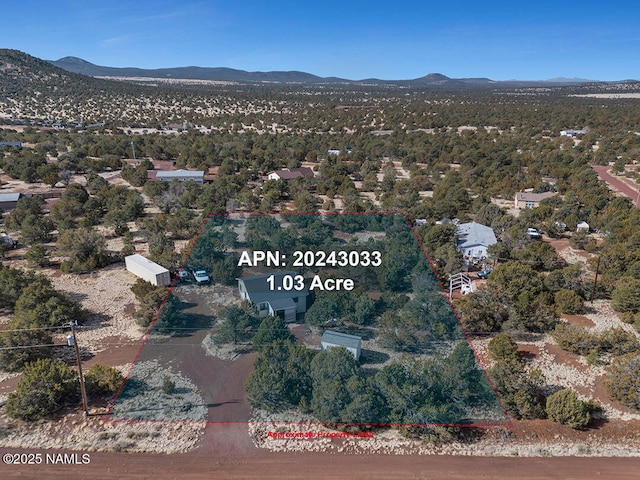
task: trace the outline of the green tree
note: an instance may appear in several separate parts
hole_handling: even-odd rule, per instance
[[[491,357],[497,360],[506,360],[517,359],[517,352],[518,348],[517,345],[509,335],[504,333],[498,335],[489,341],[488,347]]]
[[[576,394],[570,389],[563,389],[549,396],[546,402],[546,413],[550,419],[559,423],[570,427],[574,429],[581,429],[587,426],[591,418],[591,412],[588,404],[578,398]]]
[[[87,395],[108,396],[114,395],[120,388],[124,381],[123,375],[116,369],[110,366],[99,364],[94,364],[89,367],[84,376]]]
[[[498,361],[488,372],[498,393],[506,409],[516,418],[543,418],[545,414],[544,407],[541,402],[542,396],[539,390],[542,384],[542,376],[539,371],[531,372],[527,374],[522,363],[514,359]]]
[[[4,330],[0,332],[0,368],[6,371],[19,371],[28,363],[39,359],[50,358],[53,353],[51,346],[53,342],[51,335],[50,330],[41,328],[28,321],[28,319],[14,317],[6,326]]]
[[[615,288],[612,293],[612,305],[615,310],[619,312],[630,312],[637,313],[640,309],[640,279],[636,279],[631,277],[622,277],[616,284]]]
[[[106,242],[103,236],[97,232],[90,229],[75,229],[71,230],[66,230],[59,235],[57,243],[58,254],[67,257],[68,260],[62,263],[61,269],[76,273],[86,273],[98,267],[104,266],[108,263],[109,257],[106,250]]]
[[[15,392],[9,394],[6,405],[6,411],[9,416],[25,420],[34,420],[45,417],[61,408],[68,402],[75,400],[78,396],[78,377],[66,364],[56,360],[42,359],[27,364],[24,369],[22,377]]]
[[[25,254],[25,257],[31,267],[44,267],[50,264],[49,252],[47,248],[42,245],[36,244],[31,247]]]
[[[15,305],[15,314],[17,319],[24,319],[25,323],[32,324],[39,327],[47,327],[60,326],[74,320],[80,320],[85,316],[79,303],[71,300],[65,295],[46,285],[35,283],[25,288],[22,292]]]
[[[584,301],[575,291],[567,289],[562,289],[555,293],[554,299],[556,306],[561,313],[575,315],[581,313],[584,307]]]
[[[292,336],[287,327],[283,319],[278,316],[268,316],[261,322],[251,342],[256,350],[261,351],[268,345],[272,344],[273,342],[291,340]]]
[[[230,305],[223,308],[218,317],[218,329],[215,335],[215,341],[222,343],[231,343],[235,344],[249,340],[254,334],[258,319],[249,313],[244,309],[236,305]]]
[[[614,359],[607,371],[607,377],[605,381],[605,385],[608,395],[615,400],[619,401],[625,405],[636,409],[640,409],[640,352],[635,352]]]

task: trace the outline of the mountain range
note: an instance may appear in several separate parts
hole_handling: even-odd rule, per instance
[[[370,84],[416,86],[437,86],[462,87],[466,86],[487,87],[517,87],[573,85],[596,82],[598,81],[576,78],[554,78],[549,80],[531,81],[514,80],[502,81],[495,81],[488,78],[452,78],[439,73],[431,73],[419,78],[404,80],[384,80],[373,78],[354,80],[335,77],[323,77],[300,71],[283,71],[253,72],[223,67],[199,67],[195,66],[153,69],[146,69],[131,67],[112,67],[96,65],[78,57],[69,56],[54,60],[48,61],[58,67],[71,72],[94,77],[151,78],[219,81],[245,83],[290,83],[313,84]]]

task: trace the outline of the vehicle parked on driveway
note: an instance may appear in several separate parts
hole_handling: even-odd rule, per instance
[[[197,270],[193,269],[192,273],[197,284],[209,284],[210,282],[210,278],[205,270]]]
[[[477,276],[482,279],[486,279],[488,277],[492,270],[492,268],[487,268],[483,270],[479,272],[478,272]]]

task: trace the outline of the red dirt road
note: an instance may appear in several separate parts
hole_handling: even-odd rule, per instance
[[[191,479],[341,479],[345,478],[388,479],[514,479],[522,480],[545,479],[583,480],[587,479],[628,480],[639,478],[640,459],[620,458],[581,458],[573,457],[551,458],[521,458],[369,455],[301,454],[261,454],[255,457],[220,457],[194,452],[183,455],[92,453],[89,465],[44,465],[4,465],[0,465],[0,478],[46,479]],[[7,449],[0,449],[2,455]]]
[[[593,168],[601,179],[616,191],[631,199],[637,208],[640,208],[640,198],[639,191],[626,183],[618,177],[614,176],[610,174],[611,167],[605,166],[593,166]]]

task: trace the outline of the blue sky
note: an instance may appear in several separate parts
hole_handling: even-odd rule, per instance
[[[18,49],[46,60],[75,55],[98,65],[152,68],[196,65],[213,67],[220,66],[249,70],[300,70],[319,75],[358,79],[373,77],[385,79],[409,79],[436,72],[453,77],[487,77],[498,80],[515,79],[544,79],[561,76],[605,80],[640,79],[640,1],[511,1],[353,0],[220,0],[204,1],[128,0],[23,0],[3,3],[0,47]]]

